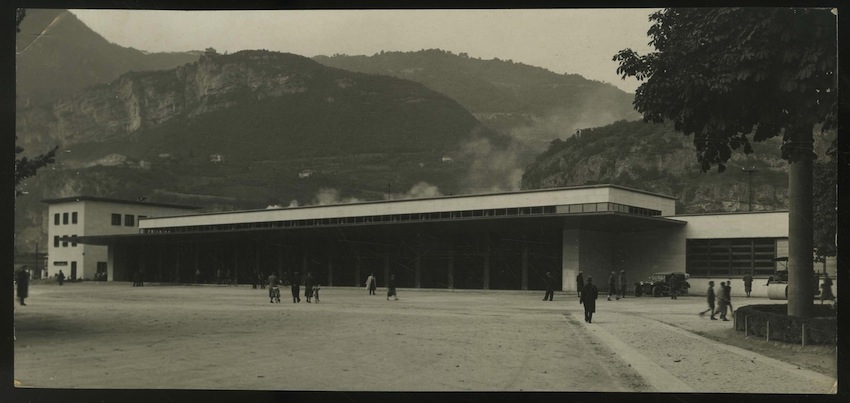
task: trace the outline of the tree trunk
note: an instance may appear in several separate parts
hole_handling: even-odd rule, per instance
[[[813,153],[803,152],[797,161],[790,164],[789,169],[789,233],[788,288],[788,315],[806,318],[812,317],[814,303],[813,278]],[[809,129],[807,141],[803,141],[796,143],[804,146],[810,146],[814,143]]]

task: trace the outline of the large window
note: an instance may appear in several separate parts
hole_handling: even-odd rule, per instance
[[[78,222],[78,213],[76,212],[72,212],[71,219],[72,220],[72,224],[77,224]]]
[[[122,221],[121,222],[122,218],[121,214],[119,214],[113,213],[111,216],[111,224],[114,225],[120,226]]]
[[[54,216],[54,225],[59,225],[60,223],[60,215],[59,213],[55,213]]]
[[[124,216],[124,225],[127,226],[134,226],[135,224],[135,219],[134,215],[129,214]]]
[[[63,224],[67,225],[69,222],[69,213],[65,212],[64,214],[63,212]]]
[[[687,239],[687,262],[686,271],[692,276],[742,276],[747,273],[757,276],[768,276],[774,273],[775,267],[773,260],[776,256],[776,240],[772,238],[736,238],[732,239]]]

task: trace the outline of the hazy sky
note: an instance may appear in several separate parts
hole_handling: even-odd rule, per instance
[[[650,51],[646,33],[650,25],[648,17],[654,9],[540,9],[534,10],[377,10],[209,11],[99,10],[71,10],[81,21],[113,43],[150,52],[200,50],[211,46],[221,53],[250,49],[263,49],[288,52],[306,56],[342,54],[355,55],[371,55],[381,51],[412,51],[435,48],[485,59],[497,58],[542,67],[557,73],[575,73],[590,79],[611,83],[631,93],[640,83],[633,79],[621,80],[616,73],[617,64],[611,59],[618,50],[629,47],[643,53]]]

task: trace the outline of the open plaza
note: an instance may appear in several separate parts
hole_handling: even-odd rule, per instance
[[[542,301],[543,292],[516,290],[461,290],[398,288],[399,301],[387,301],[384,287],[371,297],[363,287],[322,287],[319,304],[305,302],[293,303],[287,287],[282,289],[282,303],[269,303],[267,291],[246,285],[171,285],[151,282],[136,288],[128,282],[72,282],[61,286],[49,280],[31,283],[27,306],[15,305],[14,379],[18,388],[364,391],[514,391],[834,394],[837,381],[836,346],[800,346],[766,341],[734,331],[731,322],[713,321],[697,314],[705,308],[705,296],[683,296],[675,300],[645,296],[609,301],[601,293],[593,323],[584,323],[582,306],[574,292],[556,292],[554,302]],[[734,309],[751,304],[783,303],[762,298],[734,297]]]

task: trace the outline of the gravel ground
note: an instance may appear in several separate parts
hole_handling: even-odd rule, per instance
[[[382,295],[370,296],[362,289],[324,287],[319,304],[291,303],[286,289],[282,289],[283,304],[269,304],[265,290],[254,290],[249,286],[158,286],[132,287],[127,283],[87,283],[62,285],[38,284],[31,286],[27,306],[15,306],[14,377],[20,388],[39,388],[384,391],[518,391],[828,393],[835,382],[837,369],[835,347],[792,347],[748,339],[733,331],[731,322],[710,321],[695,314],[704,307],[702,297],[683,297],[678,300],[646,297],[611,301],[600,299],[593,324],[584,323],[576,295],[558,293],[554,302],[541,302],[542,292],[399,290],[400,301],[387,301]],[[752,303],[768,302],[753,298]]]

